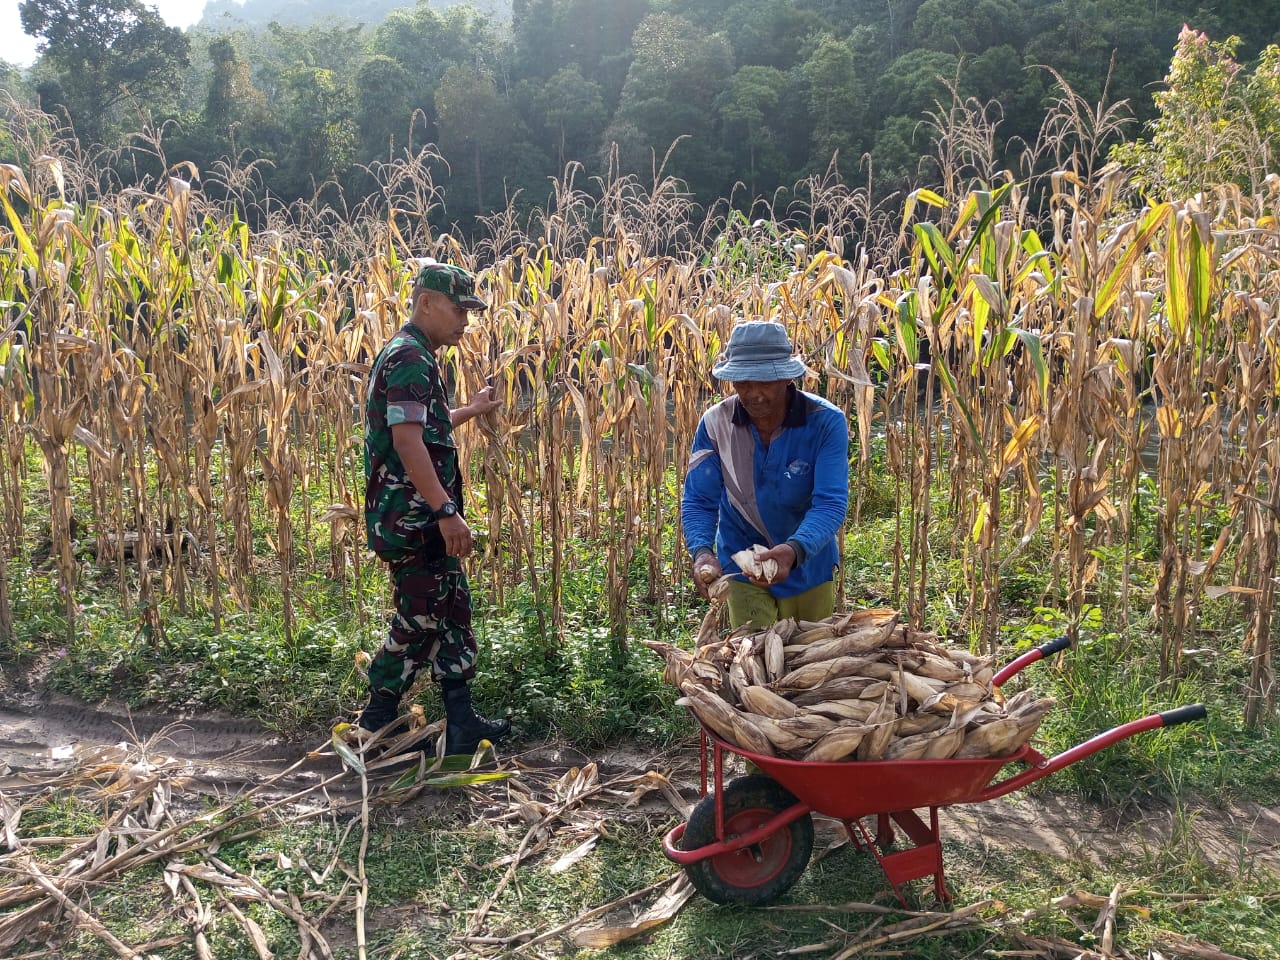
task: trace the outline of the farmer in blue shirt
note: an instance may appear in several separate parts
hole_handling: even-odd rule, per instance
[[[738,574],[729,585],[728,606],[732,627],[753,623],[760,627],[790,616],[814,621],[829,617],[834,611],[834,571],[840,560],[836,534],[847,513],[849,427],[846,415],[827,400],[799,390],[793,382],[807,371],[780,323],[767,320],[738,323],[712,375],[731,384],[734,394],[706,411],[695,434],[682,500],[682,528],[693,563],[694,582],[706,598],[709,584],[725,573]],[[758,544],[766,548],[756,559],[777,561],[775,574],[748,575],[732,559],[733,554]]]

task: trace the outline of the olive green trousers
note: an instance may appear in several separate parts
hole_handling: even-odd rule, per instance
[[[730,624],[734,628],[750,623],[763,627],[788,618],[818,621],[830,617],[834,611],[834,581],[827,581],[799,595],[782,598],[774,598],[768,589],[735,579],[729,582],[728,605]]]

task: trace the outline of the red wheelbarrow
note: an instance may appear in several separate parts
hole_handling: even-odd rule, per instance
[[[951,901],[945,883],[938,815],[939,807],[986,801],[1008,794],[1137,733],[1205,718],[1205,706],[1196,704],[1152,715],[1118,726],[1049,759],[1026,744],[1011,755],[998,758],[836,762],[806,762],[757,754],[729,744],[703,728],[701,756],[703,797],[686,821],[664,835],[663,850],[670,859],[683,866],[693,886],[714,903],[756,906],[773,902],[795,883],[809,862],[813,843],[813,812],[840,819],[855,847],[869,851],[881,866],[900,901],[906,906],[903,884],[932,875],[938,902]],[[997,687],[1027,666],[1069,645],[1063,636],[1021,655],[992,678]],[[725,753],[744,756],[763,772],[723,782]],[[995,779],[1004,765],[1021,762],[1029,768],[1001,780]],[[913,845],[895,851],[895,824]],[[874,839],[862,820],[876,817]],[[928,808],[928,824],[916,811]],[[708,791],[708,754],[712,790]]]

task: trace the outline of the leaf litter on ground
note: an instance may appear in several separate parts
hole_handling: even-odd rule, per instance
[[[369,878],[366,871],[371,808],[400,806],[442,785],[463,789],[473,807],[483,811],[480,825],[524,827],[515,852],[492,859],[479,869],[504,871],[486,898],[471,912],[462,941],[473,956],[513,956],[562,938],[581,949],[603,949],[649,933],[677,916],[693,895],[683,870],[674,870],[639,888],[560,922],[510,933],[488,919],[493,908],[534,859],[552,874],[569,872],[590,860],[615,815],[653,794],[680,817],[687,817],[691,805],[663,771],[650,769],[602,778],[597,763],[550,769],[496,756],[488,745],[471,757],[416,757],[415,764],[379,770],[337,735],[280,772],[204,810],[183,795],[194,779],[190,763],[159,754],[148,743],[83,750],[62,770],[24,776],[0,791],[0,912],[0,955],[49,956],[37,944],[58,944],[84,931],[115,956],[131,959],[187,942],[196,957],[212,957],[209,932],[222,918],[238,926],[257,957],[273,956],[264,911],[297,930],[301,958],[333,959],[333,925],[350,915],[360,956],[368,955]],[[868,903],[783,905],[768,910],[819,912],[833,929],[832,939],[789,949],[788,953],[846,958],[900,951],[913,940],[976,930],[1021,946],[1021,956],[1123,960],[1143,956],[1120,945],[1115,921],[1123,912],[1147,916],[1144,906],[1124,903],[1126,891],[1118,885],[1104,894],[1080,890],[1053,900],[1031,914],[1067,916],[1093,943],[1092,949],[1060,938],[1027,935],[1028,913],[988,899],[953,910],[914,912]],[[304,868],[316,888],[301,894],[274,889],[219,856],[220,847],[271,830],[276,818],[295,824],[310,821],[342,823],[342,836],[330,861],[318,870],[300,856],[276,852],[278,866]],[[189,929],[185,938],[164,937],[129,945],[100,912],[96,893],[127,883],[130,870],[156,864],[175,913]],[[73,797],[97,814],[96,825],[81,835],[53,837],[24,832],[24,817],[57,797]],[[1216,945],[1170,932],[1160,935],[1157,948],[1166,959],[1244,960]],[[291,773],[319,758],[336,771],[301,789],[278,795]],[[358,827],[362,835],[356,864],[348,864],[340,854],[348,835]],[[830,920],[848,912],[878,919],[849,930]],[[342,883],[336,894],[319,889],[333,877]],[[1092,923],[1073,919],[1081,909],[1093,914]],[[826,852],[843,844],[835,837]]]

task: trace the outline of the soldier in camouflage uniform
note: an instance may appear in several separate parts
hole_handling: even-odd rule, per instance
[[[365,458],[366,480],[365,511],[369,547],[390,566],[394,607],[387,638],[369,667],[370,699],[359,719],[359,726],[373,732],[396,720],[400,700],[420,668],[429,664],[433,679],[440,683],[446,712],[446,752],[452,754],[473,752],[481,739],[497,740],[509,732],[509,721],[485,719],[473,710],[468,681],[474,676],[477,648],[471,625],[471,598],[462,562],[473,549],[472,533],[462,514],[463,481],[452,428],[500,405],[487,387],[465,405],[452,411],[435,351],[458,343],[467,327],[469,311],[486,309],[475,293],[473,276],[453,265],[429,263],[418,271],[412,291],[410,319],[378,354],[371,373],[366,408]]]

